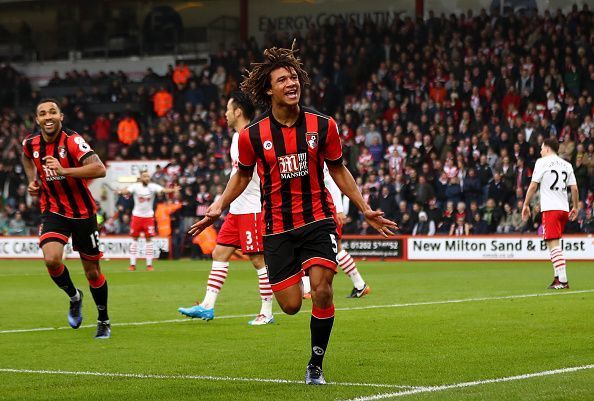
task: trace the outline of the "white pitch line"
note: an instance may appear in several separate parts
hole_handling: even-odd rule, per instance
[[[454,304],[470,302],[477,302],[497,300],[516,299],[553,296],[560,296],[587,293],[593,293],[594,289],[587,290],[563,291],[542,293],[511,295],[507,296],[490,297],[470,298],[449,300],[394,304],[382,305],[371,305],[356,307],[335,308],[338,311],[352,311],[386,308],[398,308],[433,305]],[[175,319],[155,321],[128,322],[112,323],[111,326],[133,326],[152,325],[170,323],[180,323],[193,321],[193,319],[184,318],[182,319]],[[68,326],[62,326],[60,327],[52,327],[21,329],[1,330],[0,334],[6,334],[32,332],[62,330],[72,329]],[[242,314],[240,315],[231,315],[217,316],[216,319],[224,319],[254,317],[254,314]],[[80,328],[93,328],[97,325],[84,325]],[[309,311],[303,310],[298,313],[310,313]]]
[[[364,396],[345,400],[346,401],[370,401],[393,398],[422,393],[430,393],[443,391],[451,389],[472,387],[481,385],[522,380],[538,377],[548,376],[585,370],[594,368],[594,364],[558,369],[507,377],[490,379],[459,383],[455,384],[438,386],[423,387],[399,392],[385,393],[368,396]]]
[[[216,381],[247,382],[273,383],[282,384],[304,384],[303,381],[280,379],[254,378],[222,376],[198,375],[173,375],[151,374],[125,373],[100,372],[84,371],[41,370],[20,369],[7,368],[0,368],[0,373],[40,374],[49,375],[93,376],[104,377],[132,378],[135,379],[166,379]],[[328,384],[338,386],[361,387],[375,387],[390,388],[413,389],[421,389],[421,387],[399,385],[366,383],[336,382],[329,382]]]
[[[176,319],[153,321],[131,322],[111,323],[111,326],[136,326],[151,325],[171,323],[183,323],[190,322],[194,319],[185,318],[180,319]],[[48,327],[42,328],[24,329],[20,329],[8,330],[0,331],[0,334],[20,333],[27,332],[50,331],[60,330],[64,330],[73,329],[69,326],[62,326],[60,327]],[[223,319],[252,317],[256,316],[253,314],[247,314],[243,315],[235,315],[217,316],[217,319]],[[91,324],[89,325],[81,325],[80,328],[95,328],[97,324]]]
[[[490,297],[467,298],[450,300],[409,303],[382,305],[372,305],[356,307],[342,308],[337,308],[334,310],[363,310],[368,309],[391,308],[396,308],[416,306],[436,305],[461,303],[470,302],[475,302],[495,300],[516,299],[537,297],[556,296],[577,294],[584,293],[590,293],[594,292],[594,289],[589,289],[587,290],[580,290],[561,292],[563,291],[542,293],[526,294],[504,296]]]

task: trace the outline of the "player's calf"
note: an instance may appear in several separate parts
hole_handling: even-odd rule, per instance
[[[78,300],[78,296],[77,291],[70,277],[69,272],[66,266],[61,263],[56,267],[52,263],[51,268],[46,262],[46,266],[50,275],[50,276],[57,286],[63,290],[72,300]]]
[[[110,334],[110,325],[108,313],[108,285],[106,280],[100,269],[98,260],[90,260],[82,259],[83,264],[86,276],[89,283],[89,288],[96,305],[98,313],[98,328],[96,338],[109,338]]]

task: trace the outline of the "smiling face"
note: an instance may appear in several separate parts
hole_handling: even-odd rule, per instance
[[[293,67],[282,67],[274,70],[270,73],[271,87],[266,93],[271,96],[271,104],[279,106],[294,106],[299,103],[301,91],[301,87],[297,73]]]
[[[61,130],[61,124],[64,117],[59,108],[57,104],[53,102],[45,102],[38,105],[36,112],[36,123],[40,126],[43,133],[51,138],[53,136]]]

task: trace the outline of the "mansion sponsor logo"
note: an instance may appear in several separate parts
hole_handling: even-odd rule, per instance
[[[281,179],[290,179],[304,176],[308,175],[307,154],[305,153],[300,153],[296,154],[291,154],[277,157],[280,173]]]
[[[62,175],[58,175],[58,173],[56,173],[56,170],[53,170],[44,164],[42,164],[43,168],[43,175],[45,176],[45,180],[48,181],[57,181],[64,180],[67,178]]]
[[[44,172],[45,180],[48,181],[64,180],[66,177],[57,174],[55,170],[51,169],[45,165],[42,165]]]

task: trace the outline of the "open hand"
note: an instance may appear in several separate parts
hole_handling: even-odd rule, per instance
[[[190,235],[195,236],[201,233],[205,229],[209,226],[213,224],[220,216],[222,212],[221,208],[220,208],[216,202],[208,208],[206,214],[203,219],[198,221],[193,224],[188,232]]]
[[[394,230],[399,229],[396,223],[383,217],[384,213],[385,212],[369,210],[364,212],[364,217],[367,222],[371,226],[386,238],[389,235],[394,235],[394,232],[390,230]]]

